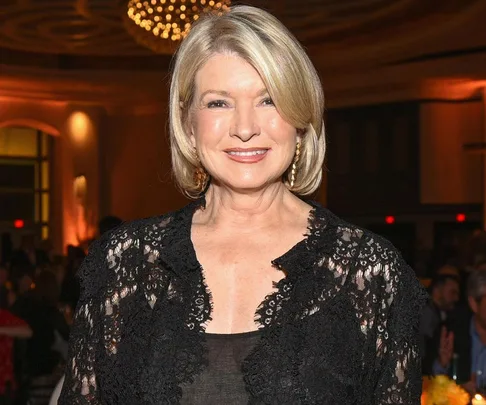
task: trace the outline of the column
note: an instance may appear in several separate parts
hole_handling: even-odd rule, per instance
[[[64,249],[68,244],[79,245],[85,245],[88,241],[96,236],[99,216],[100,182],[99,129],[103,112],[101,108],[75,105],[70,105],[66,110],[66,119],[62,136],[62,175],[64,234]]]

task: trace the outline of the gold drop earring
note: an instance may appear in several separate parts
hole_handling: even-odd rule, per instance
[[[296,176],[297,170],[297,164],[299,160],[301,143],[299,142],[301,141],[297,141],[296,146],[295,156],[294,157],[291,170],[290,183],[290,187],[293,188],[295,183]]]
[[[200,166],[196,167],[196,168],[194,172],[193,179],[197,189],[198,189],[200,193],[204,192],[208,179],[208,174],[202,165],[198,155],[196,151],[196,158]]]

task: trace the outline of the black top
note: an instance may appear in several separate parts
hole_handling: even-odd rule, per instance
[[[307,234],[303,240],[286,253],[272,261],[276,271],[284,271],[284,276],[256,310],[256,317],[261,334],[255,346],[243,361],[242,371],[249,404],[390,405],[419,405],[422,386],[418,326],[420,313],[427,296],[414,274],[389,241],[343,221],[321,206],[313,204]],[[59,405],[180,404],[186,387],[194,382],[208,367],[210,357],[204,328],[211,316],[211,298],[190,237],[194,211],[204,207],[205,201],[201,199],[176,212],[123,225],[94,243],[80,270],[82,291],[72,331],[65,383],[59,401]]]
[[[183,394],[180,403],[184,405],[198,405],[219,404],[244,405],[248,404],[249,394],[246,390],[242,368],[243,362],[259,340],[260,331],[246,333],[230,334],[206,334],[206,345],[208,365],[201,373],[196,376],[194,382],[182,386]]]

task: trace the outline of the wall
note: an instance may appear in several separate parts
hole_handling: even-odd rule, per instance
[[[105,111],[99,107],[71,104],[66,108],[65,117],[61,139],[62,143],[59,157],[62,163],[62,180],[64,241],[68,243],[77,244],[95,237],[99,218],[100,186],[99,143],[99,127]],[[82,176],[85,183],[80,191],[75,195],[74,182]]]
[[[473,204],[482,202],[482,157],[478,155],[473,155],[463,152],[463,143],[478,142],[482,141],[483,121],[482,101],[478,100],[463,102],[432,102],[422,103],[420,107],[420,140],[421,204]]]
[[[101,189],[102,215],[117,215],[124,220],[128,220],[162,214],[180,207],[188,202],[177,190],[172,182],[171,175],[169,143],[167,133],[167,122],[164,108],[159,110],[148,114],[135,115],[127,113],[113,114],[105,117],[102,127],[100,156],[102,185]]]

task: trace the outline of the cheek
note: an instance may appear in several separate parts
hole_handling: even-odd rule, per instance
[[[268,121],[268,125],[269,129],[282,135],[283,136],[287,135],[293,132],[295,132],[295,129],[286,122],[280,117],[274,117]]]
[[[206,142],[212,139],[217,139],[224,135],[227,131],[227,126],[225,118],[220,116],[213,116],[210,114],[206,114],[202,112],[196,116],[193,122],[193,135],[198,141],[202,142]]]
[[[293,150],[295,143],[295,138],[297,134],[297,130],[279,116],[273,117],[267,121],[266,127],[269,134],[270,134],[274,141],[282,145],[288,144]]]

